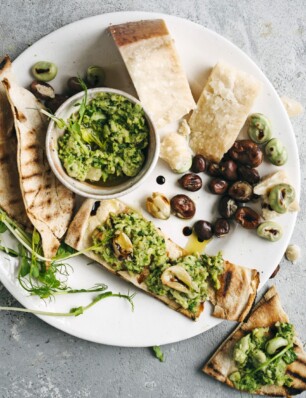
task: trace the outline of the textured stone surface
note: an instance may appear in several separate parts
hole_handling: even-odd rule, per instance
[[[202,335],[183,342],[162,347],[166,358],[166,363],[161,363],[155,359],[149,349],[132,349],[104,346],[86,342],[67,335],[49,326],[33,316],[0,313],[0,398],[20,398],[135,397],[167,397],[194,398],[248,396],[232,391],[202,374],[200,370],[204,362],[233,327],[233,324],[224,323]],[[50,32],[70,22],[101,13],[128,10],[157,11],[177,15],[199,23],[225,36],[247,53],[262,69],[281,95],[289,95],[306,105],[306,9],[304,0],[247,1],[205,0],[154,1],[142,0],[85,0],[51,0],[47,1],[33,0],[2,0],[0,15],[0,54],[8,53],[14,58],[31,44]],[[274,281],[281,293],[283,302],[303,341],[306,342],[306,306],[305,291],[306,281],[305,254],[303,250],[301,259],[294,266],[285,260],[281,264],[281,269]],[[305,240],[305,204],[306,114],[292,120],[300,152],[302,180],[301,212],[291,241],[303,247]],[[0,283],[0,305],[12,305],[17,304],[13,298]]]

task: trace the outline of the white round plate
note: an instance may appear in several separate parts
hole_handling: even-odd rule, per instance
[[[144,19],[164,18],[173,37],[196,100],[212,67],[221,59],[261,80],[263,89],[252,111],[265,113],[271,119],[275,136],[281,138],[289,152],[289,159],[284,167],[297,191],[298,197],[300,182],[298,152],[291,124],[278,96],[269,81],[251,59],[235,46],[219,35],[197,24],[177,17],[160,14],[139,12],[121,12],[92,17],[73,23],[58,30],[43,38],[29,48],[14,61],[14,70],[21,84],[26,87],[31,83],[30,67],[38,60],[50,60],[58,65],[58,75],[52,84],[59,93],[64,89],[68,77],[80,74],[82,76],[89,65],[97,64],[105,67],[107,76],[106,85],[135,94],[121,59],[106,29],[109,25]],[[194,322],[175,312],[157,300],[137,290],[134,313],[126,301],[116,298],[106,299],[81,316],[74,318],[41,317],[44,321],[72,335],[95,342],[121,346],[151,346],[175,342],[195,336],[218,324],[221,321],[210,316],[211,308],[209,304],[205,304],[205,310],[198,322]],[[259,269],[262,287],[280,261],[287,246],[295,224],[296,214],[281,215],[278,220],[283,225],[284,235],[280,242],[272,243],[258,238],[255,233],[236,226],[226,238],[215,239],[206,247],[207,254],[214,254],[221,249],[224,257],[234,263]],[[8,256],[1,253],[2,263],[0,270],[0,280],[21,304],[28,308],[67,311],[71,308],[88,303],[93,295],[80,294],[63,296],[46,303],[35,297],[29,297],[16,280],[16,263],[8,260]],[[112,291],[124,293],[134,291],[134,287],[112,275],[85,257],[80,257],[71,262],[74,271],[69,278],[69,285],[76,288],[90,287],[96,283],[106,283]],[[171,172],[161,160],[145,184],[132,193],[121,198],[126,203],[143,210],[146,217],[150,218],[144,209],[144,199],[154,191],[163,192],[169,197],[179,193],[184,193],[177,183],[178,176]],[[188,239],[182,235],[182,228],[199,219],[214,220],[217,216],[216,206],[217,198],[204,189],[189,195],[197,202],[197,211],[193,221],[184,221],[172,216],[168,221],[152,220],[177,243],[184,247]],[[259,169],[261,176],[277,169],[265,162]],[[165,185],[158,185],[155,178],[163,174],[166,178]],[[6,245],[11,246],[16,242],[6,233],[4,237]],[[204,185],[209,178],[203,175]]]

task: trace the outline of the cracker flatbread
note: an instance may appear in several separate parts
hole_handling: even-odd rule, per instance
[[[261,84],[254,77],[220,61],[213,69],[205,86],[197,104],[197,108],[192,113],[189,123],[191,129],[190,144],[191,149],[197,154],[201,154],[208,159],[215,162],[219,162],[223,156],[232,146],[245,122],[255,100],[260,90]]]
[[[29,230],[32,228],[31,223],[27,216],[23,201],[19,183],[19,176],[17,166],[17,140],[14,127],[14,120],[6,94],[5,90],[2,84],[0,84],[0,172],[1,176],[0,181],[0,208],[5,211],[9,217],[13,219],[22,226]],[[2,62],[0,63],[0,71],[1,69]]]
[[[51,170],[46,157],[45,148],[45,137],[48,121],[46,117],[39,111],[45,107],[37,100],[31,92],[18,85],[11,71],[11,62],[7,55],[1,65],[0,78],[6,90],[7,96],[11,106],[18,142],[17,158],[21,192],[27,214],[33,225],[41,235],[44,256],[51,259],[55,255],[60,244],[59,239],[63,236],[66,231],[71,218],[74,206],[74,194],[62,185],[56,178]]]
[[[169,123],[176,121],[182,117],[195,107],[195,103],[186,76],[184,72],[172,38],[164,21],[159,19],[155,20],[145,20],[110,26],[109,29],[120,52],[134,85],[140,100],[145,109],[151,116],[157,127],[162,127]]]
[[[263,327],[271,327],[277,322],[289,322],[288,316],[282,307],[279,296],[274,286],[272,286],[255,307],[247,321],[239,325],[233,332],[221,345],[209,360],[203,369],[205,373],[226,384],[231,387],[235,387],[229,378],[229,376],[235,368],[235,365],[231,355],[236,342],[256,328]],[[306,390],[306,354],[303,350],[303,346],[299,339],[295,337],[294,350],[297,355],[297,359],[287,367],[287,373],[293,380],[292,387],[280,386],[262,386],[259,390],[254,392],[254,394],[274,396],[288,396],[296,395]]]
[[[258,272],[254,270],[248,270],[243,267],[236,266],[226,261],[224,274],[220,277],[221,286],[225,286],[222,278],[228,279],[227,275],[231,274],[232,283],[230,282],[220,295],[210,292],[212,304],[219,309],[215,311],[215,316],[225,319],[231,319],[238,320],[243,318],[250,310],[256,296],[256,292],[259,280]],[[117,214],[131,210],[119,200],[105,200],[99,202],[87,199],[83,204],[70,225],[66,237],[65,242],[76,250],[80,251],[90,247],[92,244],[92,234],[96,227],[104,223],[112,212]],[[183,314],[192,319],[197,319],[202,311],[203,305],[199,310],[197,314],[183,308],[178,304],[167,297],[155,295],[148,291],[146,284],[142,281],[140,275],[132,276],[126,271],[116,271],[98,255],[92,252],[86,252],[86,255],[99,263],[109,271],[121,277],[147,293],[162,301],[171,308]],[[167,254],[170,259],[176,259],[188,253],[179,246],[158,229],[156,230],[165,237]],[[233,282],[236,278],[239,282],[239,289],[237,289],[237,284]],[[92,211],[94,204],[97,209],[96,211]],[[246,273],[249,277],[245,278]]]

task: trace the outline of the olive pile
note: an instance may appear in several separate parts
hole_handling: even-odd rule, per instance
[[[56,77],[58,69],[54,63],[44,61],[40,61],[33,65],[31,70],[35,79],[30,86],[30,91],[40,100],[44,101],[46,106],[51,112],[55,113],[58,108],[71,96],[84,90],[82,86],[80,78],[75,76],[68,79],[67,84],[67,92],[64,94],[56,94],[52,86],[47,83]],[[105,74],[104,69],[98,66],[89,66],[86,73],[85,82],[88,88],[102,87],[105,80]]]
[[[210,162],[201,155],[196,155],[193,160],[191,169],[192,173],[188,173],[182,176],[178,181],[182,188],[193,192],[202,188],[202,180],[198,173],[205,172],[212,177],[208,185],[209,192],[221,196],[218,205],[219,218],[213,223],[206,220],[199,220],[193,225],[193,230],[199,241],[209,240],[214,235],[218,237],[225,236],[230,230],[230,220],[234,219],[238,223],[245,229],[256,229],[259,237],[275,242],[281,238],[283,233],[281,226],[273,221],[261,222],[260,215],[245,203],[255,201],[260,197],[253,193],[253,187],[260,182],[260,176],[256,168],[263,162],[263,153],[258,144],[271,137],[271,131],[268,122],[260,124],[261,134],[257,123],[257,129],[250,123],[252,140],[247,139],[236,141],[232,147],[224,156],[219,164]],[[285,213],[295,198],[294,188],[288,184],[277,184],[268,195],[270,208],[280,214]],[[181,200],[184,196],[185,208],[190,207],[191,199],[184,195],[177,195]],[[192,205],[193,211],[180,215],[181,218],[191,218],[196,209]],[[176,215],[181,206],[176,207]],[[171,207],[174,207],[174,200]]]
[[[247,229],[256,229],[260,223],[260,216],[252,209],[244,204],[258,198],[253,192],[253,186],[260,181],[260,177],[256,167],[262,163],[263,158],[263,154],[259,146],[251,140],[241,140],[235,142],[233,146],[223,158],[219,164],[207,161],[200,155],[194,156],[192,170],[196,172],[197,170],[206,171],[212,178],[208,185],[210,192],[221,197],[218,204],[218,211],[220,216],[213,225],[205,221],[198,221],[194,227],[194,231],[199,240],[203,240],[204,234],[206,239],[211,238],[213,234],[218,237],[226,235],[230,230],[230,220],[233,219],[243,227]],[[205,169],[199,166],[205,163]],[[206,234],[202,231],[206,229]]]

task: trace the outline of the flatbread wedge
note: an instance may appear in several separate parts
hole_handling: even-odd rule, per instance
[[[177,121],[195,107],[195,103],[186,76],[184,72],[172,38],[164,21],[160,19],[154,20],[145,20],[109,26],[109,30],[118,48],[132,80],[140,100],[145,109],[151,116],[156,125],[160,128],[169,123]]]
[[[20,187],[27,215],[33,225],[41,236],[44,256],[49,259],[54,257],[60,244],[59,240],[65,233],[71,218],[74,206],[74,195],[58,181],[52,172],[48,163],[45,152],[45,136],[48,122],[46,117],[40,111],[43,106],[32,93],[20,86],[16,81],[11,68],[11,61],[7,55],[1,64],[0,79],[4,86],[13,114],[18,143],[17,152],[17,160],[19,175]]]
[[[27,216],[23,201],[19,183],[19,176],[17,166],[17,140],[14,125],[14,121],[9,102],[7,98],[5,90],[2,84],[0,84],[0,172],[1,176],[0,181],[0,208],[6,212],[8,216],[13,219],[22,226],[29,230],[32,228],[31,223]],[[2,63],[0,63],[0,71],[2,68]]]
[[[229,377],[235,368],[235,364],[232,355],[236,342],[256,328],[267,327],[273,326],[278,322],[289,322],[288,317],[281,305],[280,298],[274,286],[273,285],[266,293],[256,306],[245,323],[240,324],[222,344],[209,360],[203,368],[203,372],[226,384],[231,387],[235,387]],[[282,396],[289,397],[300,393],[306,390],[306,354],[303,349],[303,345],[295,335],[294,340],[294,351],[297,355],[297,359],[293,363],[289,364],[286,370],[286,374],[290,376],[293,381],[291,387],[271,385],[266,385],[253,392],[255,394],[273,396]]]
[[[259,278],[257,271],[248,269],[225,262],[224,266],[225,270],[220,279],[222,293],[218,294],[210,292],[212,302],[215,307],[215,316],[225,319],[242,320],[250,310],[255,299]],[[65,240],[68,245],[79,251],[83,250],[92,246],[92,234],[96,227],[103,224],[108,218],[111,213],[118,214],[132,210],[119,200],[105,200],[100,202],[88,199],[83,204],[70,225]],[[126,271],[115,271],[110,264],[103,261],[99,255],[89,250],[85,255],[99,263],[109,271],[116,274],[145,292],[164,302],[171,308],[194,320],[198,318],[203,309],[203,304],[197,314],[185,309],[175,301],[170,299],[166,296],[153,295],[142,280],[141,276],[133,275]],[[165,238],[168,259],[174,260],[188,253],[176,244],[156,228],[157,232]]]

